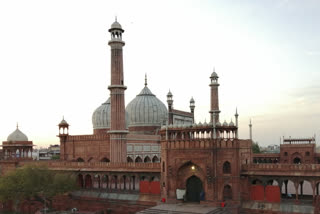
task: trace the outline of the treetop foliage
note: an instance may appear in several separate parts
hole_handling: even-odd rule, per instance
[[[11,200],[18,201],[25,199],[39,198],[45,198],[49,199],[56,195],[65,193],[69,191],[75,190],[77,188],[75,176],[65,173],[58,173],[48,169],[45,165],[43,166],[28,165],[17,169],[1,177],[0,178],[0,200],[3,201]]]
[[[261,153],[259,144],[257,143],[259,142],[253,142],[252,145],[252,149],[253,153]]]

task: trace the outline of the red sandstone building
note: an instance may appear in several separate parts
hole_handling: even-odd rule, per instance
[[[218,76],[215,70],[210,77],[210,122],[194,123],[195,100],[190,98],[190,112],[181,111],[173,108],[173,96],[170,90],[167,96],[167,107],[148,88],[147,79],[140,93],[125,108],[125,86],[123,66],[123,47],[126,43],[121,39],[124,31],[116,20],[109,30],[112,39],[108,43],[111,49],[111,68],[110,97],[95,110],[92,116],[93,134],[85,135],[69,135],[69,123],[63,119],[59,125],[60,151],[60,161],[47,161],[48,165],[52,170],[71,171],[77,176],[79,186],[86,190],[75,193],[79,201],[65,198],[54,203],[57,209],[69,209],[71,205],[83,210],[102,210],[108,208],[117,213],[132,213],[160,203],[177,203],[198,202],[213,207],[220,207],[222,201],[228,205],[221,210],[239,214],[241,210],[245,213],[303,213],[305,209],[316,214],[316,196],[319,195],[320,171],[319,159],[320,155],[315,152],[315,139],[285,139],[280,148],[280,154],[252,154],[252,133],[249,139],[238,139],[238,112],[235,113],[234,122],[221,122],[219,105]],[[13,155],[9,142],[3,142],[6,157],[16,157],[13,167],[30,163]],[[0,166],[8,166],[8,160],[2,160]],[[312,193],[303,192],[307,184]],[[288,209],[292,204],[296,205],[292,210]],[[306,206],[298,203],[305,200]],[[24,154],[26,146],[19,152]],[[28,148],[33,148],[31,142]],[[81,197],[87,199],[81,201]]]

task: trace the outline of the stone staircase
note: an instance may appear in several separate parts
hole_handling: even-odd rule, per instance
[[[144,210],[137,213],[135,214],[200,214],[200,212],[196,212],[180,211],[166,210],[153,208],[149,208],[149,209]],[[216,209],[205,213],[201,212],[201,214],[231,214],[230,212],[222,208],[216,208]]]

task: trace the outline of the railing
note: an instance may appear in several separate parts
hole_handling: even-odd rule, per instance
[[[96,135],[68,135],[67,140],[68,141],[76,141],[93,140],[104,140],[110,136],[106,134],[98,134]]]
[[[94,162],[79,162],[57,161],[36,161],[38,162],[32,161],[33,162],[27,161],[23,161],[25,162],[20,162],[19,165],[44,165],[48,166],[49,169],[66,170],[77,170],[96,171],[94,170],[103,171],[133,171],[160,172],[161,167],[160,163],[126,163]]]
[[[270,173],[273,171],[279,171],[291,173],[300,172],[318,172],[320,175],[320,164],[250,164],[246,165],[242,165],[241,170],[242,168],[242,172],[256,172],[258,171],[263,172]]]
[[[205,138],[201,139],[192,139],[178,140],[180,139],[174,140],[163,140],[161,145],[163,148],[170,149],[204,149],[223,148],[237,148],[240,146],[241,142],[242,144],[247,143],[249,148],[249,140],[228,139],[216,139],[216,140],[208,138]]]

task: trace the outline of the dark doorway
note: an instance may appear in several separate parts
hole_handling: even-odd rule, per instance
[[[196,176],[192,176],[187,180],[186,197],[187,201],[194,202],[200,202],[200,194],[203,190],[202,184],[201,180],[197,177]]]
[[[301,159],[299,157],[295,157],[297,158],[294,158],[293,162],[295,163],[293,164],[300,164],[301,163]]]
[[[223,199],[226,200],[232,200],[232,190],[230,185],[225,185],[223,191]]]

